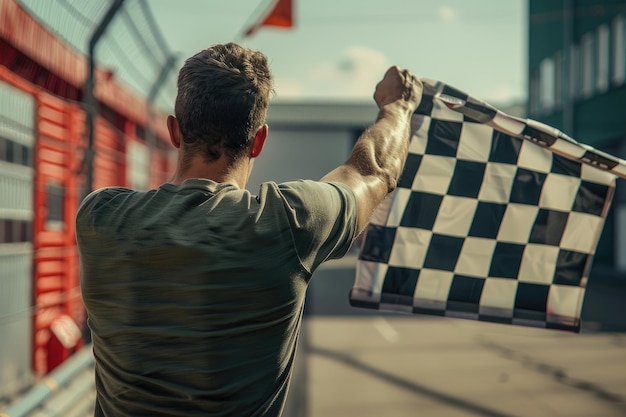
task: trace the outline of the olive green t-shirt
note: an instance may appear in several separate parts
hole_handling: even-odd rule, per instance
[[[357,211],[354,194],[345,185],[312,181],[262,184],[258,197],[231,184],[193,178],[180,185],[165,184],[155,190],[138,192],[123,188],[106,188],[90,194],[81,205],[76,218],[76,232],[81,264],[81,284],[96,360],[97,416],[279,416],[283,407],[295,354],[307,285],[315,269],[325,260],[344,256],[355,236]]]

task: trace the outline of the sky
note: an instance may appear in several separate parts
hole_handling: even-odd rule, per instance
[[[375,86],[390,65],[408,69],[419,77],[439,80],[493,104],[509,104],[526,98],[526,60],[527,6],[524,0],[294,0],[294,27],[290,29],[263,27],[249,38],[242,38],[243,31],[258,18],[268,0],[247,0],[225,1],[193,0],[149,0],[150,7],[171,49],[185,58],[215,43],[235,41],[267,54],[275,80],[275,100],[365,102],[371,99]]]

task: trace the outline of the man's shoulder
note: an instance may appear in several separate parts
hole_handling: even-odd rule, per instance
[[[347,186],[341,183],[317,181],[311,180],[299,180],[280,183],[272,183],[274,188],[283,201],[291,207],[312,207],[316,210],[323,210],[326,208],[332,210],[338,205],[343,207],[356,205],[353,191]]]
[[[82,201],[77,212],[77,217],[79,217],[85,213],[102,204],[109,201],[119,195],[136,193],[136,191],[122,187],[105,187],[94,191],[87,195]]]
[[[273,208],[285,213],[293,224],[302,225],[308,223],[312,226],[321,223],[335,222],[338,217],[349,217],[356,216],[356,199],[351,189],[343,184],[310,180],[298,180],[279,183],[264,183],[261,187],[258,199],[262,210],[269,211]]]
[[[115,196],[121,194],[125,194],[136,193],[137,191],[123,187],[117,187],[106,187],[98,189],[92,192],[85,197],[83,201],[103,199],[107,199]]]
[[[264,187],[270,188],[283,195],[292,196],[304,195],[307,196],[314,195],[317,197],[331,197],[331,196],[347,194],[351,195],[354,193],[347,185],[336,182],[328,182],[312,180],[307,180],[301,179],[301,180],[282,182],[278,183],[274,182],[269,182],[262,184],[261,189],[262,191]]]
[[[306,180],[268,184],[266,189],[267,199],[259,202],[267,207],[274,207],[288,222],[291,235],[300,261],[307,271],[313,272],[324,260],[343,256],[355,237],[357,216],[356,199],[351,189],[347,186],[341,183]],[[274,190],[274,196],[270,190]],[[265,190],[262,185],[261,191]]]

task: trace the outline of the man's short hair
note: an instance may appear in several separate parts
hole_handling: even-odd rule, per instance
[[[200,154],[208,161],[219,159],[224,152],[233,160],[242,156],[251,143],[257,130],[264,124],[272,88],[272,78],[266,55],[234,43],[214,45],[187,59],[179,72],[178,81],[178,92],[175,105],[175,115],[178,121],[185,148],[191,154]]]

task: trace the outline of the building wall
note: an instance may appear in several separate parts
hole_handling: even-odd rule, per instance
[[[305,179],[317,180],[330,171],[346,161],[357,138],[364,129],[375,121],[377,111],[375,105],[330,103],[326,104],[286,103],[271,104],[268,116],[269,134],[262,153],[255,163],[249,183],[247,187],[253,194],[257,193],[261,182],[274,181],[278,182]]]
[[[279,182],[306,179],[318,180],[324,175],[341,164],[347,159],[354,140],[353,134],[350,129],[345,128],[325,129],[303,129],[278,127],[271,130],[264,149],[261,155],[255,162],[248,189],[255,195],[261,183],[267,181],[274,181]]]
[[[32,163],[34,143],[35,100],[32,96],[19,90],[0,80],[0,164],[0,335],[2,335],[0,352],[0,398],[12,395],[31,383],[31,350],[27,347],[31,347],[32,331],[32,275],[33,259],[32,226],[34,214],[33,194],[34,174]]]
[[[529,25],[528,74],[529,96],[528,113],[529,117],[554,126],[578,141],[626,159],[626,108],[623,104],[626,100],[626,0],[529,0]],[[613,207],[608,216],[604,231],[596,252],[595,262],[609,265],[626,270],[626,188],[619,180],[617,186]]]
[[[624,137],[625,129],[623,118],[622,104],[626,98],[626,1],[620,0],[529,0],[529,49],[528,53],[529,99],[529,116],[554,126],[580,141],[593,145],[601,149]]]

